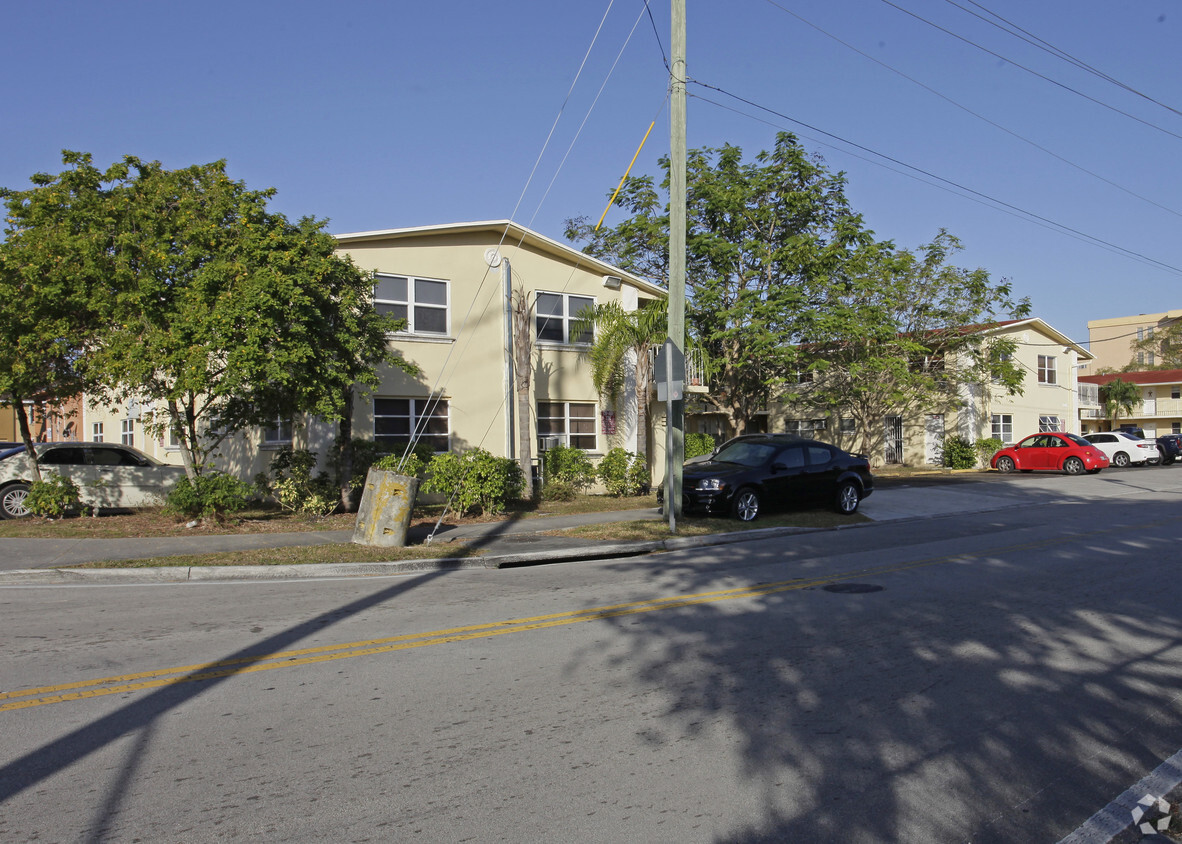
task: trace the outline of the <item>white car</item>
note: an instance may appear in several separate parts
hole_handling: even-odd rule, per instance
[[[1106,454],[1112,466],[1120,468],[1135,465],[1155,464],[1160,462],[1161,456],[1155,441],[1145,440],[1125,432],[1116,431],[1088,434],[1083,437]]]
[[[185,474],[183,468],[163,464],[135,449],[121,444],[85,442],[61,442],[35,444],[42,479],[53,473],[72,479],[78,485],[83,503],[95,504],[101,508],[126,508],[160,503],[176,481]],[[11,519],[30,515],[25,503],[32,480],[31,463],[22,446],[0,454],[0,518]]]

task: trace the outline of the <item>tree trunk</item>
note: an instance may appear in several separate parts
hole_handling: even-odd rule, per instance
[[[181,424],[180,413],[177,403],[174,399],[169,399],[168,404],[171,430],[177,432],[182,460],[186,475],[191,484],[196,485],[197,480],[196,461],[194,455],[194,449],[195,445],[192,440],[196,435],[192,426],[186,427]]]
[[[649,349],[645,348],[640,350],[637,356],[636,379],[637,422],[637,454],[643,464],[647,466],[647,446],[648,424],[647,414],[652,378],[649,360]]]
[[[532,453],[533,431],[531,424],[530,387],[532,378],[532,350],[528,296],[524,290],[520,288],[514,293],[512,305],[514,374],[517,408],[518,457],[523,477],[523,496],[530,501],[534,496],[532,473]]]
[[[350,387],[344,390],[342,415],[338,423],[339,478],[340,505],[344,513],[351,513],[356,511],[351,483],[353,474],[354,455],[353,440],[352,418],[354,407],[354,390]]]
[[[27,413],[23,399],[19,396],[13,395],[12,399],[17,415],[20,433],[27,452],[32,470],[32,474],[34,482],[40,482],[42,478],[35,450]]]

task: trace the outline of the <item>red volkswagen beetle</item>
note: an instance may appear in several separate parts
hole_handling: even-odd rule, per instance
[[[1003,474],[1019,470],[1025,472],[1036,470],[1049,471],[1061,471],[1074,475],[1086,473],[1094,474],[1109,466],[1109,459],[1105,454],[1082,437],[1067,433],[1048,432],[1028,436],[1016,444],[998,451],[992,458],[991,466]]]

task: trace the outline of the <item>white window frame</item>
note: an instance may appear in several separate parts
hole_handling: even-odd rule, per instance
[[[104,442],[104,422],[94,422],[92,425],[92,442]]]
[[[581,337],[571,340],[572,325],[579,320],[579,313],[589,304],[592,309],[597,305],[595,297],[580,294],[562,293],[540,290],[535,292],[535,316],[534,325],[535,335],[539,344],[586,347],[593,343],[593,329],[587,339]],[[557,297],[561,302],[561,313],[543,314],[541,308],[541,300],[543,296]],[[562,339],[542,337],[543,327],[555,322],[561,326]],[[573,300],[580,300],[578,304],[572,306]]]
[[[272,447],[288,445],[292,443],[292,435],[293,425],[292,420],[277,417],[272,424],[263,427],[263,445]]]
[[[590,452],[598,452],[598,432],[597,423],[599,418],[596,404],[592,402],[564,401],[538,401],[536,409],[539,440],[556,437],[561,444]],[[581,413],[572,417],[571,410],[572,406],[581,409],[589,408],[592,412],[588,415]],[[576,424],[584,428],[589,420],[590,431],[572,431]],[[547,414],[543,416],[543,409],[549,410]],[[555,409],[560,409],[557,415]]]
[[[995,439],[1001,440],[1004,444],[1008,445],[1013,442],[1013,418],[1011,414],[992,414],[991,419],[991,436]]]
[[[135,421],[134,417],[121,420],[121,443],[126,446],[135,447],[135,437],[134,433]]]
[[[375,273],[374,294],[374,303],[379,313],[390,314],[407,322],[406,328],[401,333],[434,337],[450,337],[450,284],[449,280],[388,273]],[[379,297],[379,287],[382,280],[406,283],[406,293],[404,299],[386,294]],[[419,282],[428,285],[442,285],[444,303],[426,301],[426,288],[420,291]],[[440,331],[422,327],[427,316],[441,311],[444,318],[444,330]]]
[[[374,443],[391,443],[400,451],[417,434],[420,441],[432,445],[435,454],[451,450],[450,399],[434,397],[376,396],[373,400],[374,422]],[[382,419],[405,421],[399,428],[406,428],[393,433],[380,433],[378,429],[384,426]],[[403,413],[390,406],[388,402],[407,402],[407,411]],[[440,427],[444,430],[431,430]]]
[[[1040,384],[1053,385],[1057,385],[1057,360],[1055,356],[1042,355],[1038,355],[1038,381]]]
[[[1052,432],[1064,432],[1063,423],[1062,418],[1056,415],[1039,415],[1039,433]]]

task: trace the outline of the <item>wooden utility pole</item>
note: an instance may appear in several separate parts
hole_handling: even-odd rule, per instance
[[[685,0],[672,0],[671,75],[670,229],[669,238],[669,281],[668,338],[678,352],[671,357],[681,362],[684,358],[685,320],[686,224],[686,17]],[[684,398],[679,394],[669,405],[670,411],[667,418],[665,499],[671,530],[675,530],[675,519],[681,515],[684,450]],[[671,377],[684,381],[684,369]]]

